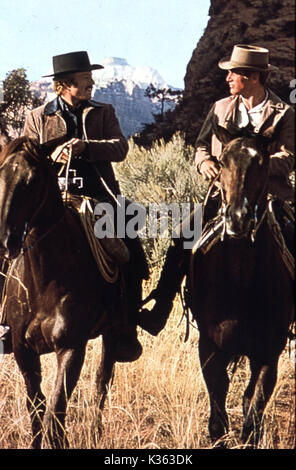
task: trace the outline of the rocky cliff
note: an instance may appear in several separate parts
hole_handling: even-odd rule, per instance
[[[228,88],[225,82],[226,73],[218,68],[218,62],[222,57],[230,56],[233,45],[238,43],[258,45],[269,48],[270,54],[270,62],[279,67],[279,71],[271,73],[268,84],[281,98],[288,102],[291,91],[289,87],[291,81],[295,76],[295,0],[212,0],[209,12],[210,19],[203,35],[194,50],[186,71],[184,97],[183,102],[177,107],[173,113],[168,113],[165,121],[148,129],[141,135],[142,143],[147,144],[153,140],[163,137],[169,139],[173,133],[179,130],[184,131],[188,142],[194,144],[197,135],[207,113],[214,101],[228,95]]]

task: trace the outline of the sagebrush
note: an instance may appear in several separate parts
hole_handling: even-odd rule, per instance
[[[181,204],[186,203],[196,204],[201,203],[205,195],[208,185],[197,172],[194,162],[194,148],[185,144],[185,139],[181,133],[176,133],[170,142],[166,143],[162,140],[154,143],[149,150],[135,144],[133,140],[129,140],[129,152],[126,160],[116,165],[115,169],[117,178],[119,181],[122,194],[127,198],[148,208],[149,204],[164,204],[169,205],[173,203]],[[145,237],[142,240],[151,267],[160,267],[171,238],[171,234],[169,231],[166,237],[150,239]]]

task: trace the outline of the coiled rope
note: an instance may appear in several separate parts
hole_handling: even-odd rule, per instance
[[[80,219],[84,228],[90,247],[96,262],[103,277],[108,283],[114,283],[117,281],[119,273],[119,267],[115,263],[111,256],[107,253],[103,246],[101,242],[95,235],[94,230],[94,226],[96,221],[90,199],[84,196],[81,197],[82,201],[79,210]]]
[[[94,227],[96,221],[91,203],[91,199],[85,196],[75,196],[68,191],[69,185],[69,174],[73,152],[72,149],[72,144],[67,143],[61,147],[60,151],[56,157],[55,161],[64,150],[68,149],[68,159],[66,163],[63,163],[58,175],[60,177],[65,170],[65,188],[62,194],[63,199],[65,204],[72,207],[76,211],[79,213],[80,219],[86,235],[90,247],[100,272],[105,280],[109,283],[114,283],[117,281],[119,273],[119,266],[114,261],[114,260],[107,252],[104,248],[101,241],[95,236]]]

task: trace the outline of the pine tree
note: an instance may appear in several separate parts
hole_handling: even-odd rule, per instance
[[[176,96],[177,98],[177,102],[179,101],[181,97],[183,92],[180,90],[173,90],[170,88],[156,88],[151,82],[150,85],[146,88],[145,95],[146,96],[152,99],[155,98],[160,104],[160,115],[162,120],[164,116],[164,108],[165,102],[167,102],[172,101]]]
[[[36,97],[30,88],[30,83],[26,76],[26,72],[24,68],[19,68],[7,73],[5,80],[3,82],[3,101],[0,105],[0,133],[9,138],[14,138],[21,135],[23,128],[27,111],[42,104],[42,100]]]

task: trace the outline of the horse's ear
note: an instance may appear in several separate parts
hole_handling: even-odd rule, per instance
[[[225,145],[235,138],[234,137],[227,129],[223,127],[218,124],[218,120],[217,116],[214,116],[212,120],[212,128],[214,133],[220,142]]]

